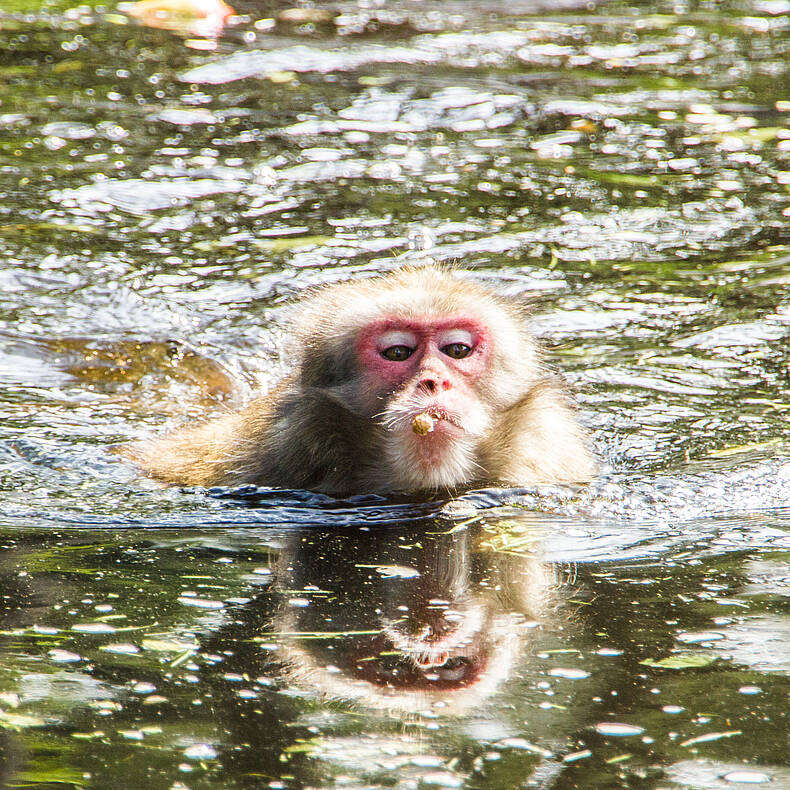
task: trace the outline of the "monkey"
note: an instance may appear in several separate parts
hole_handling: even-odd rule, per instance
[[[320,287],[306,297],[290,321],[295,349],[293,370],[269,394],[257,397],[244,409],[137,447],[131,455],[147,475],[182,486],[260,486],[310,490],[334,496],[368,493],[397,494],[448,491],[487,485],[523,486],[541,483],[581,483],[594,476],[595,462],[561,385],[543,362],[538,345],[527,328],[524,309],[513,301],[434,263]]]

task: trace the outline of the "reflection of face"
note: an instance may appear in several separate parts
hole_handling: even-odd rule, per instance
[[[449,602],[443,601],[426,606],[423,611],[399,621],[391,622],[383,628],[382,637],[403,662],[411,664],[416,674],[421,673],[423,682],[440,687],[464,686],[474,682],[480,671],[485,668],[490,645],[484,645],[488,611],[481,601],[468,600]],[[387,685],[409,685],[397,670],[388,673]],[[377,676],[370,681],[382,683],[382,678]],[[414,683],[420,683],[416,677]]]
[[[371,706],[417,710],[438,703],[455,711],[484,700],[508,675],[517,649],[547,589],[546,573],[537,561],[472,551],[473,536],[467,530],[458,534],[424,538],[406,548],[397,536],[368,537],[353,547],[363,554],[348,556],[348,544],[343,544],[341,558],[333,554],[332,544],[340,548],[335,536],[328,536],[317,553],[303,551],[283,558],[290,571],[278,579],[280,588],[309,601],[309,605],[290,606],[291,598],[284,598],[275,618],[275,630],[282,634],[303,634],[311,638],[286,637],[279,653],[287,661],[293,681],[336,697],[357,699]],[[338,638],[318,638],[319,633],[344,633]],[[310,595],[306,579],[320,594]]]

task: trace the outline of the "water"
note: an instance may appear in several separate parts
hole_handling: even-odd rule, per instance
[[[17,0],[0,11],[0,572],[3,582],[0,708],[2,784],[14,788],[491,788],[790,788],[787,748],[790,433],[790,143],[788,77],[790,6],[782,0],[677,3],[345,3],[294,10],[284,3],[240,4],[219,38],[141,26],[119,8]],[[288,369],[281,320],[289,301],[311,286],[429,259],[451,263],[532,304],[532,325],[571,387],[604,469],[589,488],[468,492],[454,501],[334,500],[297,491],[182,491],[143,481],[116,450],[124,444],[239,405]]]

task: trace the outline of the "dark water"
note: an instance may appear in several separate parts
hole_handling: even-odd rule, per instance
[[[789,788],[790,556],[790,4],[784,0],[652,3],[346,2],[294,9],[276,2],[244,3],[218,40],[137,25],[119,8],[11,0],[0,12],[0,607],[0,771],[4,788],[491,788]],[[533,326],[574,391],[605,471],[590,488],[471,492],[453,502],[333,501],[301,492],[202,492],[160,488],[140,478],[114,451],[126,442],[235,407],[282,373],[281,308],[310,286],[426,259],[449,262],[533,304]]]

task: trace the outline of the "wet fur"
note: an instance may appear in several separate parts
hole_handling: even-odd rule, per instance
[[[595,465],[559,384],[545,369],[519,308],[482,287],[435,267],[405,269],[379,277],[320,288],[306,301],[292,319],[296,361],[294,372],[269,395],[253,400],[245,410],[134,448],[131,456],[151,476],[174,484],[199,486],[253,484],[280,487],[304,488],[334,494],[449,488],[478,484],[522,485],[540,482],[574,482],[590,479]],[[384,314],[407,318],[461,314],[478,316],[489,328],[495,340],[492,376],[478,384],[478,396],[488,411],[484,436],[468,435],[448,455],[446,469],[427,475],[415,470],[404,445],[414,437],[402,431],[397,435],[386,427],[386,403],[372,413],[360,394],[354,348],[359,331]]]

